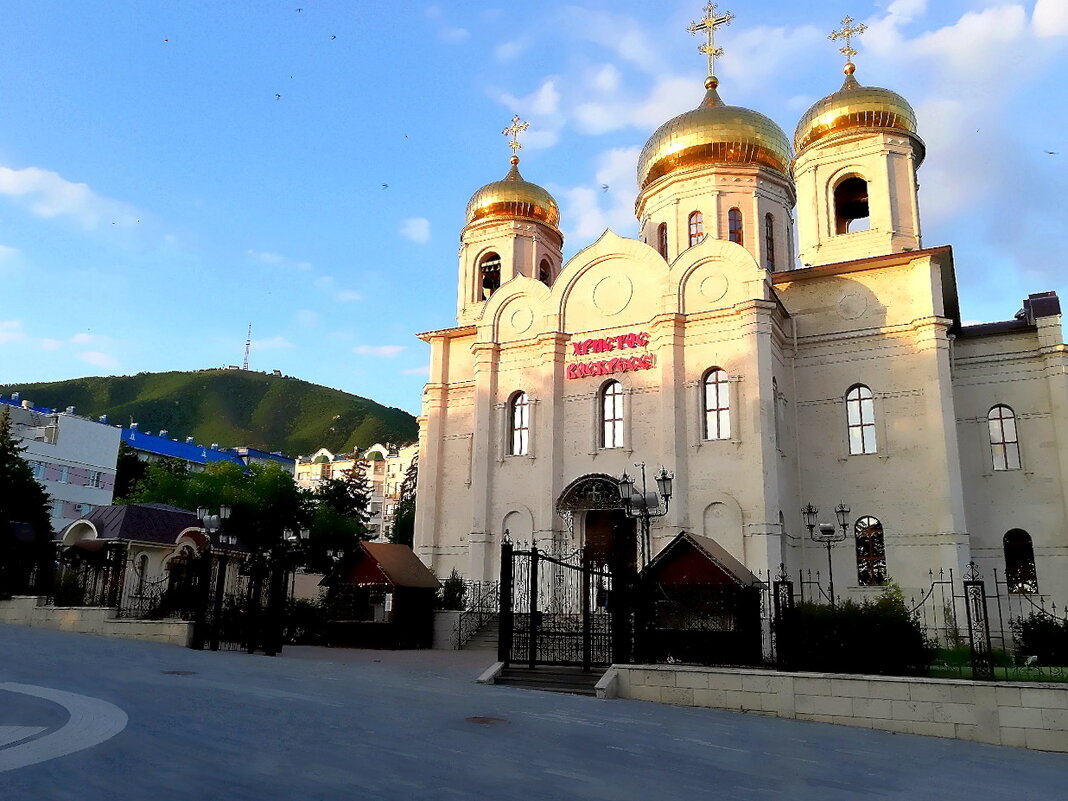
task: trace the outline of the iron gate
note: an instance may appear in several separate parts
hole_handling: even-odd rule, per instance
[[[580,551],[565,557],[548,556],[532,545],[529,550],[516,550],[510,542],[502,544],[499,629],[499,660],[507,664],[525,664],[532,668],[538,665],[576,665],[588,670],[595,665],[609,665],[620,652],[626,638],[617,625],[630,614],[620,609],[623,603],[619,587],[615,589],[609,568],[587,562]]]

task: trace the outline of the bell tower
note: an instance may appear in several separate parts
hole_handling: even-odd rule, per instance
[[[832,32],[828,38],[846,40],[840,52],[846,56],[845,79],[841,89],[814,104],[799,122],[794,137],[795,158],[792,169],[798,197],[798,227],[801,264],[818,265],[920,249],[922,245],[916,172],[926,154],[923,141],[918,137],[915,112],[903,97],[887,89],[862,86],[856,79],[852,38],[863,33],[867,27],[846,16],[840,29]]]
[[[524,180],[518,169],[520,143],[517,136],[530,126],[515,115],[511,125],[501,133],[508,136],[512,154],[509,171],[503,179],[486,185],[475,192],[467,206],[466,223],[461,235],[457,305],[457,322],[462,325],[473,324],[480,319],[486,301],[504,283],[521,274],[550,285],[561,270],[563,237],[559,229],[559,208],[552,196],[542,187]]]

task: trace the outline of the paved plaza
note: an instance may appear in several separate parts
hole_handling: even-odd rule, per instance
[[[902,799],[1042,801],[1067,797],[1068,756],[930,738],[624,700],[609,701],[474,684],[473,679],[492,657],[484,652],[386,652],[290,648],[279,658],[193,651],[171,646],[0,625],[0,798],[4,801],[155,801],[393,799],[642,799]]]

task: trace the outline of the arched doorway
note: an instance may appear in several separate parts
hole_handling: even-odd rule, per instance
[[[636,520],[627,516],[624,510],[617,478],[604,474],[589,474],[573,481],[561,494],[555,508],[577,536],[584,557],[591,565],[608,566],[614,563],[632,569],[637,565]]]

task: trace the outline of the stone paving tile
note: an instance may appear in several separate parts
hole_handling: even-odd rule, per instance
[[[953,801],[993,799],[1040,800],[1062,798],[1068,774],[1068,756],[800,721],[624,700],[610,701],[474,684],[491,655],[462,652],[399,652],[290,648],[279,658],[193,651],[170,646],[0,625],[0,681],[43,686],[108,701],[129,714],[128,727],[110,740],[77,753],[0,774],[2,801],[215,801],[395,799],[585,799],[610,801],[692,799],[785,799],[843,801],[859,798]],[[55,713],[0,698],[0,726],[56,726]]]

